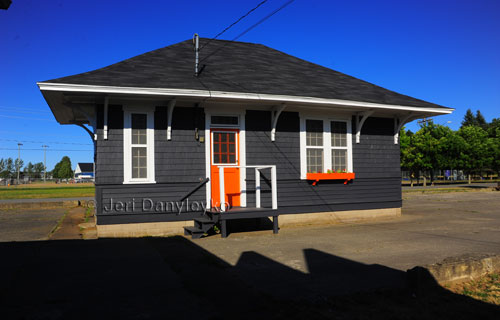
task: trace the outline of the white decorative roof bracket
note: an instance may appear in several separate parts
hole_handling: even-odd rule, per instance
[[[356,122],[356,143],[360,143],[361,130],[367,118],[371,116],[371,115],[375,112],[371,110],[361,113],[360,113],[355,116]],[[361,116],[361,120],[360,118]]]
[[[172,121],[173,111],[176,103],[176,99],[175,98],[171,100],[170,100],[167,107],[167,111],[168,115],[167,116],[167,140],[171,140],[171,135],[172,129],[171,131]]]
[[[399,117],[395,117],[394,120],[394,144],[398,144],[399,142],[399,133],[402,127],[407,123],[413,120],[412,116],[414,116],[414,114],[410,112],[409,114],[401,118]]]
[[[104,108],[103,112],[104,112],[103,131],[103,136],[104,140],[107,140],[108,138],[108,108],[109,100],[108,96],[105,96],[104,103]]]
[[[282,111],[286,108],[286,104],[282,103],[281,105],[273,107],[273,108],[271,111],[271,141],[275,141],[276,126],[277,124],[278,119]]]

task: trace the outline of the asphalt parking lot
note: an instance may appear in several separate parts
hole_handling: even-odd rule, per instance
[[[229,227],[233,231],[227,239],[222,239],[217,235],[193,241],[198,246],[232,265],[236,265],[243,253],[249,251],[254,252],[301,272],[308,272],[308,267],[303,250],[312,249],[368,264],[380,264],[404,271],[414,266],[438,262],[447,257],[470,253],[493,253],[500,254],[500,192],[483,191],[481,192],[456,192],[428,194],[412,193],[405,193],[402,216],[396,219],[363,223],[322,226],[298,226],[281,229],[278,235],[273,235],[263,223],[259,227],[235,225]],[[0,242],[42,240],[47,240],[49,236],[68,209],[25,210],[8,210],[0,211]]]
[[[198,245],[231,264],[237,264],[242,252],[249,251],[256,252],[273,260],[303,272],[308,272],[307,262],[304,255],[304,250],[312,248],[316,250],[368,264],[379,264],[400,270],[406,270],[414,266],[435,263],[447,257],[470,253],[493,253],[500,254],[500,192],[486,191],[482,192],[458,192],[427,194],[404,194],[402,217],[395,219],[368,223],[321,226],[294,227],[280,230],[279,235],[272,235],[269,230],[250,233],[233,233],[226,239],[211,237],[195,241]]]
[[[59,209],[22,210],[16,209],[0,210],[0,242],[19,241],[48,240],[50,233],[56,226],[59,221],[64,215],[68,209],[61,208]]]

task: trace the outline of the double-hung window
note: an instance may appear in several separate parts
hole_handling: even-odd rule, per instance
[[[145,107],[145,109],[137,108],[124,108],[124,183],[155,183],[154,170],[154,109]]]
[[[307,173],[317,173],[323,171],[324,163],[324,153],[323,120],[314,120],[306,119],[306,147],[307,169]]]
[[[347,131],[347,122],[343,121],[330,121],[331,135],[331,169],[337,171],[337,172],[348,171],[348,160]]]
[[[301,116],[301,178],[305,179],[307,173],[325,173],[331,170],[338,172],[352,172],[352,148],[351,125],[349,119],[334,119],[327,116],[323,117],[313,117]]]

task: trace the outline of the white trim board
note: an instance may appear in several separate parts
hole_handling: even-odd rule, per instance
[[[332,106],[348,106],[374,109],[397,110],[425,112],[438,114],[449,114],[455,110],[452,108],[438,108],[418,107],[399,105],[391,105],[357,101],[298,96],[233,92],[186,89],[160,88],[127,87],[109,86],[104,86],[54,83],[38,82],[37,84],[41,91],[89,92],[94,93],[123,94],[154,95],[158,96],[187,97],[241,100],[279,102],[284,103],[288,102],[291,103]]]

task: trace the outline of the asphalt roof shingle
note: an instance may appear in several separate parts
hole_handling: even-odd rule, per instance
[[[284,95],[336,99],[418,107],[445,108],[438,105],[397,93],[331,69],[312,63],[259,44],[214,40],[200,52],[201,66],[206,65],[199,78],[194,77],[194,51],[192,41],[188,40],[179,43],[145,53],[97,70],[51,80],[44,82],[53,83],[131,87],[189,89],[236,92]],[[209,40],[201,38],[200,47]],[[203,60],[206,56],[215,51],[216,53]]]
[[[78,163],[79,169],[80,167],[81,172],[93,172],[94,168],[93,167],[93,163]]]

